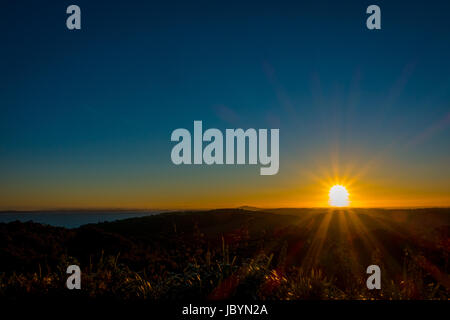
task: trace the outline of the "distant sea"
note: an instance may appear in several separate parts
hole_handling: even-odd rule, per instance
[[[28,221],[55,226],[70,228],[76,228],[82,225],[110,221],[120,220],[130,218],[150,216],[161,213],[162,211],[96,211],[51,211],[47,212],[43,211],[37,212],[0,212],[0,223],[6,223],[16,221],[26,222]]]

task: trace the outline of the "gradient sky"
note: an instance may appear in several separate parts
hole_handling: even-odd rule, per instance
[[[244,1],[116,1],[39,1],[2,1],[0,15],[0,209],[95,208],[196,208],[250,205],[275,207],[288,206],[305,207],[326,205],[328,189],[336,182],[348,186],[352,206],[450,206],[450,1]],[[280,171],[274,176],[259,176],[259,166],[174,166],[170,158],[172,130],[182,127],[193,131],[193,120],[203,120],[203,128],[280,128]],[[366,9],[369,4],[379,4],[382,14],[382,30],[370,31],[365,28]],[[66,30],[66,9],[69,4],[78,4],[82,11],[82,31]]]

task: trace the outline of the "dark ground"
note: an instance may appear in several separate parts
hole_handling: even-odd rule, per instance
[[[11,300],[32,297],[76,296],[85,299],[130,301],[180,299],[214,300],[233,299],[257,300],[350,299],[433,299],[448,300],[450,287],[449,268],[450,236],[450,209],[416,209],[412,210],[356,209],[348,210],[326,209],[282,209],[260,210],[225,209],[201,212],[180,212],[83,226],[74,230],[31,223],[14,222],[0,225],[0,296]],[[65,289],[66,267],[71,264],[78,264],[82,270],[82,290],[76,292]],[[382,290],[368,290],[366,286],[366,267],[373,264],[379,265],[382,271]]]

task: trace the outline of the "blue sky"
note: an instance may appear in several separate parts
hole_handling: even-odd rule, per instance
[[[450,18],[450,2],[444,1],[321,1],[186,1],[164,2],[140,1],[69,1],[5,2],[0,14],[0,69],[0,208],[121,207],[202,207],[247,204],[273,206],[315,206],[322,202],[317,180],[354,178],[360,205],[450,205],[450,132],[448,128],[450,107]],[[170,133],[180,126],[192,130],[193,120],[202,120],[205,128],[280,128],[280,173],[272,177],[260,177],[259,166],[227,167],[175,167],[170,160]],[[71,4],[80,5],[82,14],[82,30],[70,31],[65,28],[66,7]],[[369,31],[365,26],[366,9],[372,3],[381,7],[382,30]]]

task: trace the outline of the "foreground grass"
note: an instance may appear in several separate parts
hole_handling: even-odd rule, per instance
[[[401,220],[401,226],[412,232],[400,232],[396,225],[380,227],[379,223],[361,216],[364,225],[357,229],[348,224],[347,229],[335,227],[340,223],[333,224],[332,215],[326,233],[320,234],[328,215],[312,215],[309,220],[303,216],[262,215],[244,212],[227,216],[227,212],[214,212],[201,215],[186,214],[161,216],[157,219],[133,219],[129,221],[91,226],[70,230],[27,223],[0,224],[2,269],[0,276],[0,299],[20,299],[24,297],[69,297],[74,295],[88,299],[139,300],[215,300],[232,299],[255,300],[353,299],[361,300],[374,299],[432,299],[449,300],[448,255],[450,251],[446,212],[439,221],[419,234],[412,224],[423,225],[410,218]],[[382,290],[367,290],[365,269],[370,264],[379,264],[382,270]],[[66,269],[72,263],[82,268],[82,290],[67,290],[64,285],[67,278]],[[212,226],[216,227],[222,226],[212,232]],[[423,216],[429,223],[430,216]],[[343,216],[336,216],[337,222]]]

